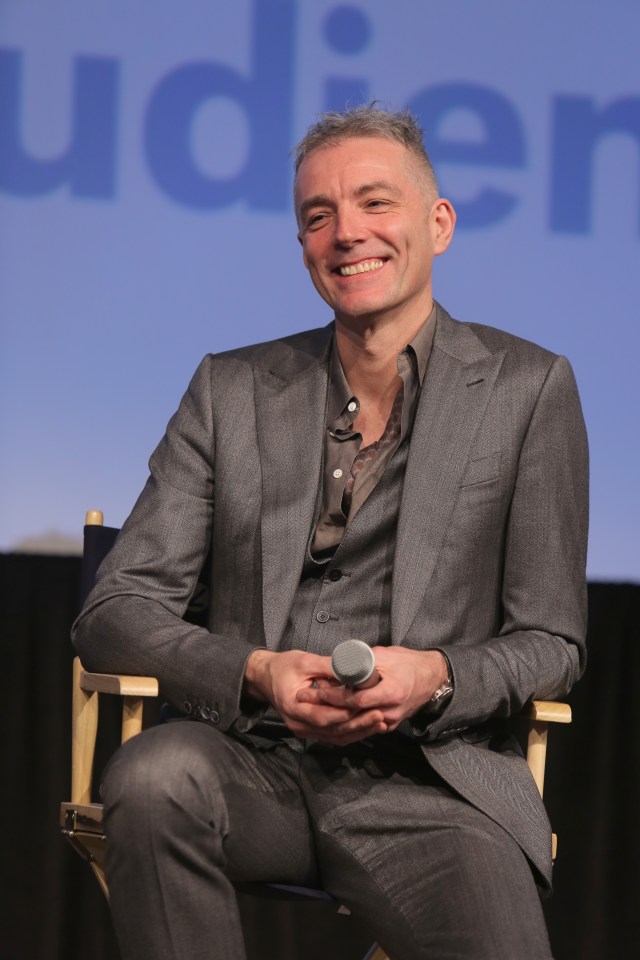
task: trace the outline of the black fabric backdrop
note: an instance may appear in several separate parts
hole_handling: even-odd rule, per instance
[[[2,741],[3,775],[0,862],[0,960],[119,960],[106,903],[89,869],[61,837],[58,830],[59,802],[69,798],[71,649],[67,636],[79,602],[80,561],[76,558],[0,555],[0,614],[2,629]],[[570,697],[575,719],[571,727],[552,727],[545,797],[552,823],[559,836],[559,854],[555,869],[555,896],[545,905],[555,960],[625,960],[637,957],[640,938],[640,831],[637,827],[640,789],[640,745],[635,714],[640,672],[640,587],[631,585],[590,584],[589,669]],[[368,944],[366,933],[324,904],[292,904],[243,897],[242,906],[249,959],[310,960],[326,956],[338,960],[361,958]],[[117,714],[107,706],[99,751],[99,765],[117,738]]]

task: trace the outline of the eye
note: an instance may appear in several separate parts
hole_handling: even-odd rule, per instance
[[[326,220],[327,214],[323,213],[316,213],[309,217],[306,225],[307,229],[312,229],[319,226]]]
[[[387,201],[377,198],[375,199],[368,200],[366,204],[366,208],[379,208],[383,207],[387,205]]]

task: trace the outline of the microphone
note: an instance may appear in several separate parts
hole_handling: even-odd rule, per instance
[[[381,678],[375,667],[375,657],[372,650],[364,641],[356,639],[349,639],[338,644],[333,651],[331,658],[331,668],[336,679],[345,686],[361,689],[370,687],[378,683]]]

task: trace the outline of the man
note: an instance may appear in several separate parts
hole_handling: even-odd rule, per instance
[[[190,718],[145,732],[122,749],[110,765],[104,784],[107,866],[115,925],[125,958],[239,958],[244,955],[232,882],[243,879],[321,884],[364,920],[392,958],[549,958],[550,952],[536,888],[550,888],[550,828],[530,773],[505,725],[530,699],[563,697],[583,669],[585,616],[586,440],[575,384],[567,360],[490,327],[455,322],[432,298],[432,263],[451,242],[456,214],[440,195],[419,128],[411,116],[362,107],[320,119],[297,148],[295,206],[305,266],[336,319],[328,328],[204,359],[150,464],[151,475],[76,626],[75,642],[87,668],[156,675],[165,696]],[[332,683],[329,656],[339,640],[359,636],[374,648],[380,683],[355,692]],[[208,554],[209,629],[182,620]]]

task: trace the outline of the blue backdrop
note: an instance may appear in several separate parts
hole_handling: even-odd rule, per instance
[[[327,323],[331,318],[303,270],[291,208],[291,148],[319,111],[377,98],[394,107],[408,105],[419,115],[444,194],[455,203],[459,218],[454,246],[436,264],[434,293],[455,317],[502,327],[570,357],[581,389],[592,450],[591,578],[639,580],[638,312],[640,232],[640,6],[636,0],[541,0],[536,5],[408,0],[339,3],[334,0],[157,0],[151,5],[118,0],[3,0],[0,9],[0,271],[2,452],[0,548],[7,549],[50,531],[77,536],[85,507],[101,506],[112,525],[121,524],[146,477],[146,462],[202,354]]]

